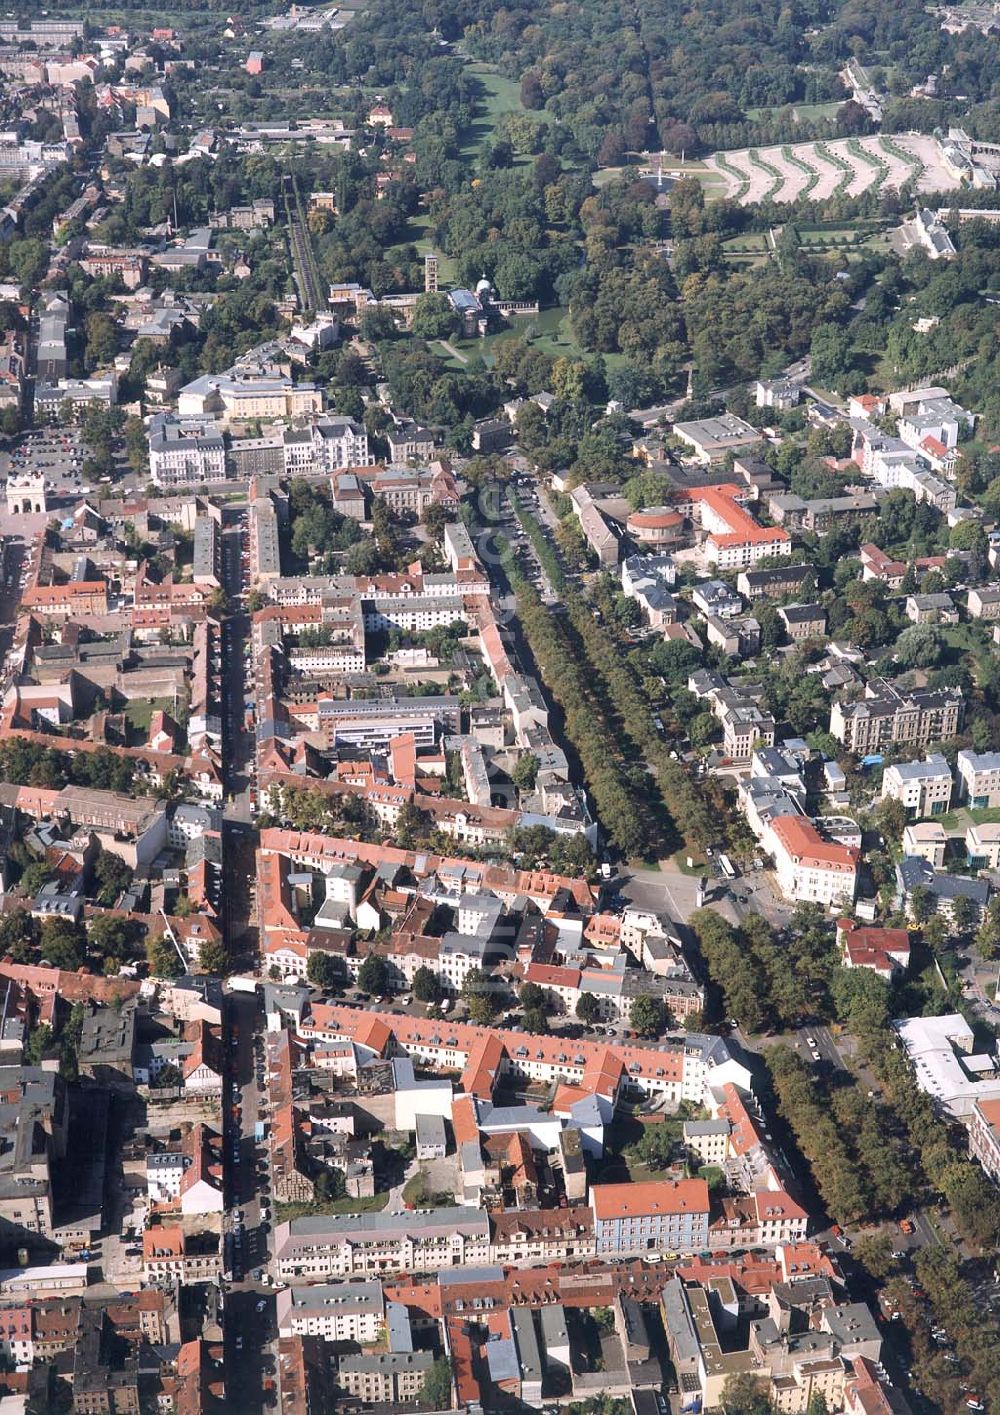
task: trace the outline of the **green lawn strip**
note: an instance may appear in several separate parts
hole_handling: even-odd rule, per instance
[[[129,700],[124,709],[124,714],[129,725],[134,731],[147,734],[153,713],[157,711],[164,711],[172,716],[175,709],[174,697],[165,697],[148,700],[142,697]]]
[[[904,163],[911,169],[908,180],[918,182],[924,171],[924,164],[917,158],[894,142],[892,138],[885,135],[880,135],[879,143],[882,150]]]
[[[784,183],[784,175],[780,170],[762,158],[756,149],[751,149],[748,153],[749,161],[755,166],[766,173],[771,179],[771,185],[764,194],[762,200],[774,199],[775,195]]]
[[[877,175],[876,181],[880,188],[888,183],[890,170],[888,164],[875,154],[861,146],[859,139],[851,137],[847,142],[847,147],[853,156],[858,158],[876,171]]]
[[[452,340],[453,345],[471,356],[481,355],[487,366],[491,366],[496,345],[505,340],[523,338],[530,332],[532,346],[556,358],[561,357],[579,359],[586,355],[574,339],[566,307],[555,306],[540,312],[537,316],[515,319],[508,328],[474,341]],[[610,371],[624,361],[624,355],[607,353],[604,358],[607,367]]]
[[[470,160],[479,157],[488,147],[504,114],[512,112],[538,119],[537,115],[524,108],[520,99],[520,88],[518,82],[501,75],[489,66],[479,63],[471,63],[466,70],[476,78],[481,87],[479,110],[472,122],[460,135],[459,146],[462,157]]]
[[[854,172],[853,167],[837,154],[832,151],[825,143],[816,143],[816,152],[831,165],[840,170],[841,174],[831,195],[833,197],[842,194],[853,178]]]
[[[750,185],[749,178],[738,169],[727,161],[723,155],[717,152],[714,156],[715,163],[722,172],[731,177],[740,185],[733,198],[737,202],[743,201],[749,191]]]
[[[806,173],[809,178],[806,184],[796,200],[808,199],[819,178],[819,173],[805,161],[797,156],[790,147],[786,145],[782,149],[782,155],[789,164]]]
[[[539,522],[519,499],[512,486],[508,486],[506,490],[508,498],[516,517],[533,548],[537,558],[552,588],[557,591],[562,591],[566,584],[565,576],[555,551]]]
[[[987,824],[1000,823],[1000,807],[986,807],[984,808],[963,808],[951,811],[942,815],[929,818],[948,832],[962,830],[969,824]]]

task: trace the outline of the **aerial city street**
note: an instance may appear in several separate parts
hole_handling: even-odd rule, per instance
[[[180,0],[166,10],[65,0],[0,20],[0,1415],[517,1415],[951,1415],[1000,1410],[1000,123],[1000,32],[991,6],[842,0],[802,7],[640,0],[637,4],[268,0]]]

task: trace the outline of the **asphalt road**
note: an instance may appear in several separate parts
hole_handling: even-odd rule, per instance
[[[261,1203],[267,1200],[266,1147],[254,1139],[255,1122],[263,1115],[255,1074],[255,1040],[259,1038],[262,1019],[255,996],[234,994],[227,1001],[226,1028],[229,1077],[225,1092],[225,1144],[229,1198],[224,1223],[234,1276],[225,1297],[227,1311],[225,1325],[228,1400],[234,1410],[257,1411],[263,1407],[263,1379],[273,1371],[275,1324],[273,1291],[253,1275],[267,1269],[269,1255],[270,1219],[263,1216]]]
[[[510,502],[505,498],[500,511],[499,525],[510,541],[515,551],[519,553],[525,574],[538,590],[543,602],[548,605],[558,603],[559,596],[549,580],[530,540],[522,528]],[[516,488],[518,497],[530,515],[537,515],[537,507],[529,491],[523,488]]]
[[[21,593],[20,577],[27,562],[27,548],[23,540],[7,540],[4,545],[0,577],[0,654],[5,656],[13,646],[18,607]],[[7,689],[9,676],[4,666],[3,677],[3,692]]]
[[[222,584],[232,610],[224,625],[222,676],[225,790],[227,795],[226,818],[248,824],[253,820],[249,793],[255,748],[254,731],[246,725],[246,701],[253,697],[253,665],[250,653],[250,617],[242,607],[243,597],[249,588],[247,563],[245,559],[246,534],[242,517],[237,517],[226,524],[223,534]]]
[[[266,1117],[256,1079],[255,1046],[259,1043],[263,1020],[255,995],[232,994],[227,1000],[224,1032],[229,1074],[224,1098],[225,1158],[228,1198],[224,1224],[234,1280],[226,1293],[225,1345],[228,1405],[239,1412],[262,1411],[269,1399],[263,1383],[275,1377],[274,1291],[253,1274],[267,1275],[269,1259],[270,1215],[261,1210],[268,1197],[266,1144],[255,1139],[255,1123]],[[256,837],[250,795],[255,747],[254,728],[247,729],[245,702],[252,695],[253,665],[250,656],[250,619],[242,604],[249,586],[245,547],[245,525],[241,513],[226,512],[222,540],[222,585],[233,611],[224,622],[221,680],[225,778],[224,927],[231,958],[256,960],[257,943],[254,894]]]

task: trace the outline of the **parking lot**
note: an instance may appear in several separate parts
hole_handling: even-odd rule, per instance
[[[6,481],[11,474],[35,474],[44,477],[47,493],[52,497],[85,495],[95,490],[94,486],[84,482],[82,469],[86,454],[77,428],[35,429],[21,436],[8,452],[0,453],[0,473]],[[108,485],[112,478],[106,477],[100,480]]]

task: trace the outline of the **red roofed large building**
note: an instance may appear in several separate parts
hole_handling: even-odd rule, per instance
[[[781,527],[763,527],[738,503],[748,492],[733,483],[693,489],[685,493],[689,500],[692,517],[707,535],[704,550],[706,559],[722,570],[751,568],[765,557],[790,555],[792,547],[790,534]]]
[[[979,1161],[985,1171],[996,1184],[1000,1184],[1000,1099],[982,1099],[974,1102],[969,1125],[969,1145],[970,1155]]]
[[[222,1211],[224,1207],[223,1190],[223,1168],[220,1137],[199,1122],[182,1141],[182,1150],[186,1162],[180,1182],[180,1206],[182,1214],[191,1215]]]
[[[106,615],[108,611],[106,583],[102,580],[92,581],[72,581],[61,584],[37,585],[27,590],[21,600],[22,609],[48,616]]]
[[[779,527],[761,526],[740,503],[748,497],[748,490],[730,482],[678,491],[673,504],[639,509],[631,513],[626,524],[627,533],[637,542],[659,549],[671,548],[683,538],[685,522],[690,521],[705,534],[704,551],[705,559],[722,570],[749,568],[765,557],[791,555],[791,539],[787,531]]]
[[[908,969],[910,958],[909,933],[904,929],[893,929],[862,926],[847,918],[837,920],[837,941],[842,950],[842,964],[848,968],[866,967],[890,981],[898,973]]]
[[[209,1233],[195,1235],[187,1234],[181,1226],[171,1225],[147,1229],[143,1236],[143,1263],[145,1281],[159,1282],[166,1278],[177,1278],[184,1284],[216,1280],[221,1271],[219,1234]]]
[[[305,868],[328,874],[339,864],[347,862],[370,866],[399,865],[422,878],[432,874],[455,877],[464,891],[489,892],[509,904],[520,895],[526,895],[537,908],[548,911],[558,896],[565,896],[580,913],[588,916],[594,911],[597,889],[585,880],[562,876],[543,870],[520,870],[475,863],[461,858],[436,855],[351,839],[275,828],[261,830],[258,874],[267,868],[268,855],[284,856]],[[294,916],[284,917],[281,910],[280,878],[273,877],[268,893],[270,904],[259,903],[262,927],[298,927]],[[431,804],[423,797],[421,804]],[[310,782],[314,790],[319,783]]]
[[[157,710],[151,715],[147,745],[152,751],[172,753],[176,751],[178,728],[176,724],[169,714],[161,710]]]
[[[860,555],[863,580],[878,579],[892,589],[898,589],[902,583],[908,568],[912,568],[918,577],[932,570],[942,570],[946,562],[946,557],[942,556],[918,557],[909,562],[894,559],[873,543],[865,543],[860,546]]]
[[[755,1243],[766,1246],[779,1243],[798,1241],[805,1237],[809,1217],[807,1211],[787,1193],[781,1190],[756,1189],[752,1196],[757,1224]]]
[[[181,1345],[178,1350],[176,1361],[176,1374],[173,1381],[173,1409],[176,1415],[201,1415],[219,1408],[224,1389],[220,1373],[213,1374],[213,1365],[218,1373],[219,1363],[213,1361],[207,1344],[199,1337]]]
[[[654,1181],[635,1183],[594,1185],[591,1191],[597,1254],[654,1251],[694,1252],[708,1247],[709,1193],[706,1181],[702,1179],[687,1179],[679,1181]]]
[[[689,1034],[682,1046],[670,1041],[651,1046],[571,1040],[562,1037],[513,1034],[453,1021],[442,1022],[395,1013],[363,1011],[331,1003],[315,1003],[297,1030],[302,1038],[322,1042],[351,1041],[365,1060],[404,1055],[435,1070],[462,1073],[461,1088],[466,1094],[489,1100],[500,1077],[584,1087],[586,1092],[616,1101],[622,1094],[659,1096],[676,1105],[683,1098],[706,1104],[709,1088],[724,1086],[728,1081],[750,1090],[751,1074],[729,1051],[723,1039]]]
[[[660,549],[670,548],[682,543],[685,519],[681,512],[670,506],[657,506],[637,509],[630,514],[626,523],[626,531],[634,541]]]
[[[845,1384],[844,1395],[844,1408],[848,1415],[899,1415],[902,1410],[910,1408],[902,1405],[894,1388],[886,1386],[879,1378],[877,1366],[865,1356],[857,1356],[851,1364],[851,1374]]]
[[[859,852],[855,847],[826,841],[811,822],[799,815],[783,815],[772,819],[765,833],[764,846],[774,858],[779,886],[786,898],[818,902],[826,906],[853,902],[856,893]]]
[[[210,1096],[221,1095],[223,1066],[221,1046],[218,1032],[203,1021],[198,1020],[187,1024],[184,1031],[185,1041],[191,1043],[191,1050],[181,1063],[185,1092],[189,1095]]]

